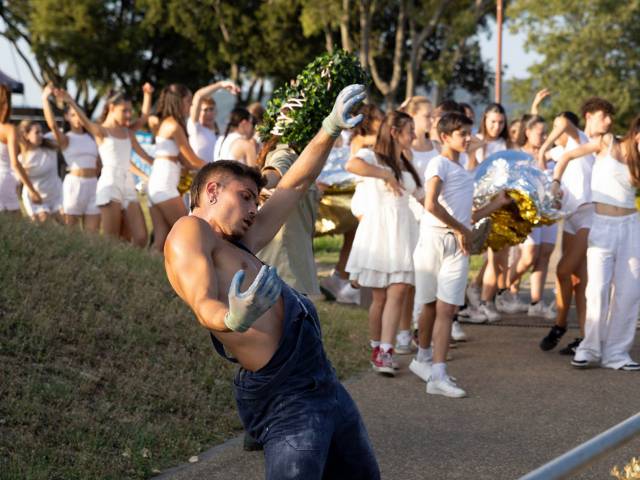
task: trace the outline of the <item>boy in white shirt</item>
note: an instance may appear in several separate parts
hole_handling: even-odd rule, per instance
[[[424,305],[419,324],[419,352],[410,365],[411,371],[427,382],[426,392],[459,398],[466,396],[466,392],[458,386],[447,374],[445,362],[449,345],[452,320],[457,307],[463,305],[469,265],[469,247],[471,240],[471,223],[508,204],[511,200],[506,194],[502,193],[486,206],[472,213],[474,175],[460,164],[460,156],[467,150],[471,137],[472,122],[464,114],[449,111],[440,120],[437,128],[442,144],[441,154],[430,161],[425,172],[425,212],[420,224],[420,236],[414,255],[416,287],[416,301]],[[430,347],[433,336],[433,353]]]

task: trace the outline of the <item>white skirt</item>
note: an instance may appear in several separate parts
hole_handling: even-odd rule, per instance
[[[350,279],[362,286],[376,288],[384,288],[394,283],[405,283],[413,285],[415,281],[414,276],[413,253],[418,240],[418,223],[409,205],[409,197],[406,193],[401,197],[396,197],[390,193],[382,195],[378,198],[369,198],[369,204],[358,226],[346,268],[350,275]]]

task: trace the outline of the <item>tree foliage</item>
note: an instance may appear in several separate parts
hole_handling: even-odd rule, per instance
[[[616,126],[618,131],[624,130],[633,116],[640,110],[640,86],[638,79],[640,72],[640,3],[611,0],[551,0],[543,2],[532,0],[515,0],[508,12],[515,30],[524,30],[527,34],[526,47],[541,55],[543,60],[529,68],[530,77],[513,82],[512,91],[515,99],[526,104],[536,89],[545,87],[553,91],[547,111],[557,112],[565,110],[579,111],[581,103],[590,96],[600,96],[612,102],[617,107]]]
[[[374,78],[373,94],[391,104],[413,94],[418,86],[428,89],[436,85],[442,90],[462,87],[473,93],[485,94],[489,77],[487,66],[481,60],[475,34],[492,10],[494,1],[486,0],[136,0],[7,0],[0,3],[0,15],[6,27],[1,33],[18,47],[18,40],[25,40],[37,59],[31,70],[40,84],[51,81],[64,86],[71,80],[78,86],[78,100],[91,112],[102,94],[110,87],[117,86],[136,96],[145,80],[159,87],[176,81],[194,89],[223,76],[252,86],[240,101],[261,99],[266,79],[277,87],[295,77],[302,68],[323,52],[343,49],[358,54],[363,66]]]

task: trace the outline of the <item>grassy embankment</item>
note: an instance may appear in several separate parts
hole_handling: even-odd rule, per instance
[[[232,398],[230,383],[234,369],[213,354],[208,334],[167,285],[161,258],[99,237],[90,237],[53,225],[37,227],[27,222],[0,217],[0,479],[36,479],[147,478],[239,433],[240,425]],[[320,302],[318,306],[323,324],[326,349],[342,378],[366,367],[366,314],[363,310]],[[335,246],[326,248],[328,255],[335,255]]]

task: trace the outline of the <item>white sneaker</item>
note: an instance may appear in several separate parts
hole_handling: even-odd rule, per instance
[[[397,334],[396,339],[395,349],[394,350],[396,354],[401,355],[412,354],[415,350],[413,347],[411,334],[406,337],[398,335]]]
[[[527,305],[521,302],[517,294],[513,294],[509,291],[505,291],[500,294],[496,296],[495,304],[497,311],[509,314],[521,313],[522,312],[527,311]]]
[[[459,316],[459,322],[466,323],[481,324],[487,322],[487,316],[478,309],[479,308],[468,306],[465,310],[465,316]]]
[[[534,305],[529,305],[527,312],[527,316],[538,317],[542,317],[548,319],[556,319],[556,311],[551,306],[546,306],[543,301],[540,301]]]
[[[360,305],[360,290],[353,288],[348,281],[339,291],[336,296],[336,301],[339,303]]]
[[[331,301],[335,300],[339,292],[343,287],[348,282],[340,277],[335,270],[327,277],[320,281],[320,289],[323,294],[327,299]]]
[[[452,324],[451,335],[452,339],[456,341],[457,342],[463,342],[467,340],[467,337],[461,326],[459,321],[453,321]]]
[[[421,379],[425,382],[427,382],[431,376],[432,364],[431,362],[419,362],[415,357],[411,362],[409,366],[410,371],[417,375]]]
[[[431,394],[441,395],[453,398],[461,398],[466,396],[466,392],[455,384],[451,377],[445,377],[444,379],[438,380],[434,380],[431,378],[428,379],[426,387],[426,393]]]
[[[466,293],[469,305],[477,308],[479,306],[481,299],[481,291],[478,287],[473,284],[469,284],[466,290]]]
[[[501,317],[496,308],[495,304],[493,302],[490,302],[480,305],[479,310],[486,318],[489,323],[498,321]]]

